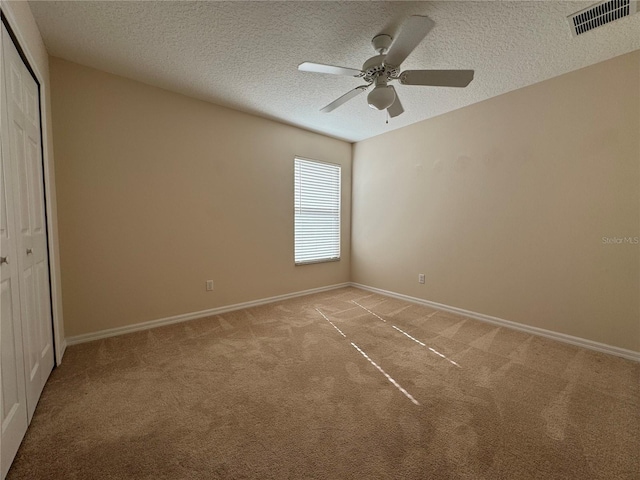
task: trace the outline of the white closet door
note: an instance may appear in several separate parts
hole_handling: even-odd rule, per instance
[[[1,479],[5,477],[28,426],[22,339],[19,290],[19,274],[17,258],[17,240],[14,234],[15,230],[13,202],[12,174],[9,170],[8,159],[8,125],[6,103],[7,99],[6,92],[7,80],[11,74],[20,77],[20,72],[15,70],[4,72],[4,53],[0,52],[1,56],[0,63],[0,143],[0,350],[1,358],[0,381],[0,406],[1,418],[0,449],[1,453],[0,468]],[[2,43],[5,43],[5,30],[3,26]]]
[[[46,232],[44,206],[44,195],[41,146],[39,101],[37,84],[24,64],[7,32],[3,29],[3,43],[6,80],[8,123],[9,162],[11,166],[17,242],[24,358],[26,373],[26,384],[28,416],[30,422],[43,388],[54,364]]]

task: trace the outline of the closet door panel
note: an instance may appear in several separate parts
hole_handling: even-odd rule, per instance
[[[15,208],[13,202],[13,182],[14,174],[9,170],[8,155],[11,139],[9,135],[7,108],[7,98],[9,89],[20,98],[19,77],[16,69],[11,70],[12,75],[5,75],[4,52],[0,61],[0,78],[4,78],[0,88],[0,155],[0,355],[1,361],[0,378],[0,476],[4,479],[28,426],[28,412],[26,398],[24,357],[20,309],[18,255],[17,248]],[[5,40],[5,33],[3,28],[3,44]]]
[[[13,208],[15,212],[17,261],[20,295],[20,305],[28,419],[31,420],[40,395],[54,364],[50,295],[45,216],[38,86],[20,57],[8,34],[3,30],[4,70],[10,74],[6,80],[6,127],[9,146],[8,157],[9,171],[12,176],[9,180],[13,187]]]

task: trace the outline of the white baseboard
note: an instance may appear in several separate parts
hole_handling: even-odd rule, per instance
[[[256,300],[194,312],[138,323],[121,327],[113,328],[66,338],[65,345],[73,345],[134,332],[187,321],[251,307],[272,303],[293,298],[350,286],[349,282],[331,285]]]
[[[435,302],[390,291],[353,282],[347,282],[338,284],[285,294],[201,311],[178,315],[100,331],[66,338],[62,343],[59,358],[61,359],[67,346],[120,335],[133,332],[191,320],[256,306],[272,303],[288,299],[350,286],[442,310],[461,315],[496,325],[548,338],[570,344],[640,362],[640,352],[625,349],[553,331],[527,325]]]
[[[496,325],[548,338],[562,342],[613,355],[625,358],[633,361],[640,362],[640,352],[621,348],[553,331],[518,323],[511,321],[434,302],[378,288],[351,282],[351,286],[365,290],[423,305],[461,315]]]

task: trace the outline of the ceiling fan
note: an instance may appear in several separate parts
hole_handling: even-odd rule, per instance
[[[379,110],[387,109],[389,117],[395,117],[403,113],[404,109],[393,86],[388,84],[394,80],[404,85],[447,87],[465,87],[473,80],[474,70],[410,70],[400,71],[401,64],[420,43],[434,26],[434,22],[426,16],[415,16],[408,18],[403,24],[398,36],[394,40],[390,35],[380,34],[374,37],[371,42],[377,54],[366,61],[361,70],[350,68],[307,62],[301,63],[297,70],[308,72],[323,73],[361,78],[368,84],[359,86],[330,103],[319,111],[329,113],[350,100],[374,86],[367,98],[370,107]]]

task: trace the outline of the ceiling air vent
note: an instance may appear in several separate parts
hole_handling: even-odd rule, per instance
[[[634,14],[637,10],[637,2],[632,0],[608,0],[597,4],[569,16],[568,18],[573,36],[577,36],[606,24],[627,16]]]

